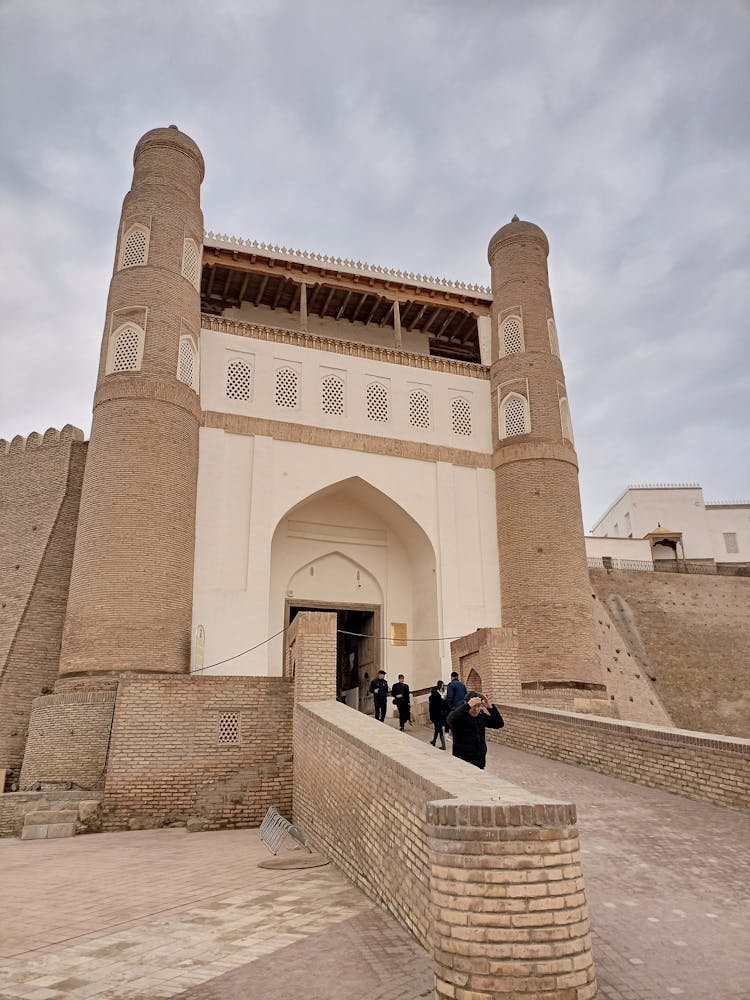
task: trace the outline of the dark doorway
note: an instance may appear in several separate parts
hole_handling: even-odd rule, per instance
[[[287,603],[288,625],[302,611],[336,612],[337,618],[337,673],[336,688],[337,698],[358,709],[365,707],[365,698],[370,682],[379,668],[377,661],[380,609],[375,607],[355,606],[343,607],[301,602],[297,604]]]

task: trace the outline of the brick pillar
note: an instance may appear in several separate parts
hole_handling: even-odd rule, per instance
[[[299,612],[286,632],[287,642],[284,675],[294,681],[294,703],[336,699],[337,659],[337,616],[335,612]]]
[[[474,670],[482,682],[477,687],[496,702],[517,702],[521,700],[521,689],[518,654],[518,639],[516,630],[511,628],[482,628],[451,643],[452,670],[456,671],[463,682],[473,688],[475,681],[471,675]]]
[[[580,865],[575,806],[567,804],[495,805],[444,800],[427,804],[427,817],[431,873],[430,887],[437,1000],[492,1000],[501,996],[544,998],[548,1000],[590,1000],[597,995],[587,908]]]
[[[523,700],[543,699],[548,705],[552,696],[558,707],[608,710],[606,690],[596,652],[593,625],[592,597],[587,568],[578,481],[578,466],[572,435],[563,368],[560,359],[547,270],[548,240],[539,226],[515,219],[492,236],[488,251],[492,280],[492,351],[491,374],[493,445],[503,625],[517,628]]]

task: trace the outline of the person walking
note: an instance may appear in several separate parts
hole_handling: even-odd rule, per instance
[[[429,707],[429,715],[434,727],[434,732],[433,739],[430,741],[432,746],[435,746],[439,737],[442,751],[446,750],[446,744],[444,732],[444,726],[447,713],[447,706],[443,694],[443,680],[438,680],[436,684],[431,690],[428,703]]]
[[[375,719],[377,721],[385,722],[387,706],[388,688],[385,671],[381,669],[370,683],[369,692],[374,697]]]
[[[486,728],[499,729],[504,727],[504,721],[498,709],[486,696],[475,691],[469,691],[463,704],[448,714],[448,723],[453,734],[452,754],[481,769],[485,769],[487,749],[485,733]]]
[[[446,703],[449,712],[464,704],[467,692],[467,688],[459,678],[459,674],[454,670],[451,674],[451,679],[446,690]]]
[[[410,691],[409,687],[405,682],[403,674],[399,674],[397,683],[392,686],[391,693],[399,714],[399,726],[401,731],[404,731],[406,722],[411,722],[410,711]]]

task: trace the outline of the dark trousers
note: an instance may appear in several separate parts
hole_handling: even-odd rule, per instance
[[[387,706],[387,699],[380,700],[376,698],[374,701],[375,713],[375,720],[383,722],[385,721]]]
[[[433,746],[435,746],[439,737],[442,749],[446,749],[445,735],[443,729],[443,723],[439,723],[433,722],[434,728],[434,734],[431,742]]]
[[[397,708],[399,713],[399,725],[401,730],[404,730],[406,722],[410,721],[410,705],[407,703],[403,706],[399,700]]]

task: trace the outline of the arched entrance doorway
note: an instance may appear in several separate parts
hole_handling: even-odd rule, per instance
[[[431,685],[440,673],[439,648],[436,642],[417,642],[395,647],[388,640],[392,625],[405,625],[407,638],[439,637],[435,556],[433,548],[423,529],[398,504],[359,477],[352,477],[314,494],[290,510],[278,524],[272,538],[269,607],[271,632],[289,623],[300,610],[336,611],[338,626],[338,694],[352,706],[370,710],[366,690],[379,667],[386,670],[391,684],[403,672],[414,691]]]

